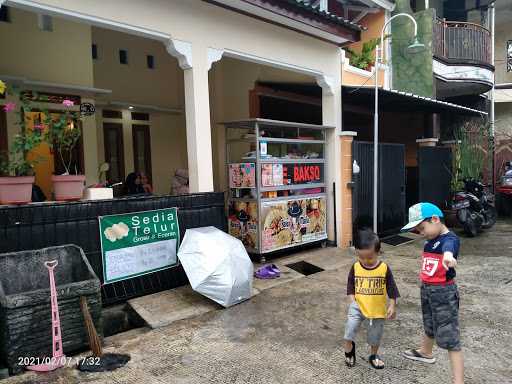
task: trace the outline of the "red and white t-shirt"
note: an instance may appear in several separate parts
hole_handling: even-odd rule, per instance
[[[420,274],[420,279],[427,284],[445,284],[453,282],[456,275],[455,269],[453,268],[445,269],[442,264],[443,258],[445,252],[451,252],[456,259],[458,257],[460,242],[457,236],[453,232],[449,232],[442,235],[433,240],[429,240],[425,243]]]

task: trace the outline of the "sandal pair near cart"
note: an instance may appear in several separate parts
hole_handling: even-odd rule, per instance
[[[422,362],[428,364],[433,364],[436,362],[436,358],[425,356],[418,351],[419,350],[411,349],[403,352],[403,357],[408,358],[406,359]],[[352,349],[349,353],[345,352],[345,362],[348,367],[354,367],[356,362],[356,349],[355,344],[356,343],[352,342]],[[376,369],[384,369],[384,364],[382,360],[379,355],[375,354],[369,356],[369,362],[372,367]]]
[[[274,264],[268,264],[258,269],[254,274],[255,277],[259,279],[274,279],[280,277],[280,271],[278,267]]]

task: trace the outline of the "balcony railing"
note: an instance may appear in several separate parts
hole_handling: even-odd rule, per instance
[[[452,22],[436,18],[434,21],[433,40],[433,53],[436,58],[452,63],[463,64],[468,64],[492,66],[491,53],[491,36],[489,30],[477,24],[465,22]]]

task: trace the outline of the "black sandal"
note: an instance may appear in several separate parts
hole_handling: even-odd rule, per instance
[[[376,362],[378,360],[382,361],[382,363],[384,363],[380,356],[376,354],[369,356],[369,362],[371,366],[375,369],[384,369],[385,366],[383,365],[377,365]]]
[[[352,341],[352,349],[349,353],[345,352],[345,361],[346,365],[350,368],[355,366],[356,362],[356,349],[354,341]]]

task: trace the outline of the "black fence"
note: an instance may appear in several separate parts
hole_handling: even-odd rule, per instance
[[[83,249],[94,271],[103,283],[103,274],[98,216],[108,215],[177,207],[182,240],[186,229],[207,226],[214,226],[225,231],[227,223],[225,214],[223,193],[206,193],[178,196],[146,197],[135,197],[109,200],[27,205],[0,207],[0,253],[30,250],[65,244],[76,244]],[[103,305],[107,305],[125,301],[131,298],[181,286],[189,283],[181,265],[161,271],[102,286]]]

